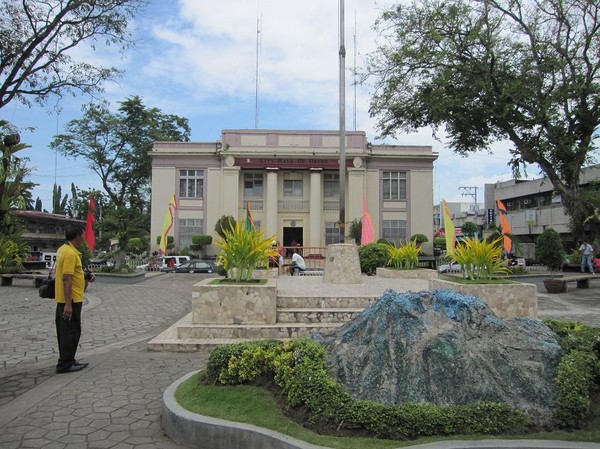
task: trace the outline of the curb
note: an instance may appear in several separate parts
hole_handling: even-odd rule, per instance
[[[179,405],[175,398],[175,392],[179,385],[200,371],[194,371],[184,376],[169,386],[163,394],[163,409],[162,422],[165,433],[174,441],[187,447],[204,449],[329,449],[322,446],[317,446],[301,441],[280,433],[252,425],[224,420],[205,416],[190,412]],[[468,441],[454,440],[403,447],[403,449],[565,449],[600,449],[600,443],[590,443],[548,440],[491,440]]]
[[[178,386],[199,371],[195,371],[184,376],[168,387],[163,394],[163,409],[162,422],[165,433],[174,441],[185,446],[202,449],[328,449],[321,446],[316,446],[270,430],[247,424],[228,421],[196,414],[182,408],[175,399],[175,392]]]

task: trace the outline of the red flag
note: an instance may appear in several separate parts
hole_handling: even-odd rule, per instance
[[[374,238],[374,230],[372,220],[366,208],[366,201],[363,197],[362,223],[361,236],[361,245],[366,245],[372,242]]]
[[[96,206],[93,195],[90,198],[85,229],[84,237],[87,244],[90,250],[90,251],[94,251],[95,245],[95,236],[93,226],[95,222],[95,218],[94,214],[96,210]]]

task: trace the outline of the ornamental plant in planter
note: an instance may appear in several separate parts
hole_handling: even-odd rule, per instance
[[[388,250],[389,258],[388,265],[397,269],[401,269],[412,270],[417,268],[418,264],[418,257],[421,251],[421,246],[417,244],[416,240],[401,244],[399,247],[394,246],[390,246]]]
[[[258,232],[253,226],[249,227],[238,221],[233,229],[223,229],[224,236],[219,238],[215,244],[221,248],[220,252],[217,256],[217,264],[222,265],[226,272],[228,278],[239,282],[252,280],[252,275],[254,270],[258,265],[262,264],[266,265],[270,257],[279,257],[276,249],[272,247],[272,242],[276,239],[274,235],[265,239],[265,232]]]
[[[507,274],[508,270],[504,265],[502,258],[502,247],[500,243],[504,237],[502,236],[490,242],[468,237],[457,247],[453,251],[453,257],[461,266],[461,270],[464,277],[472,280],[477,279],[490,279]]]

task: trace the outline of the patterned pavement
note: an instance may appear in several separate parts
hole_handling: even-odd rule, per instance
[[[146,342],[191,311],[191,286],[208,275],[197,274],[160,274],[148,278],[142,283],[131,285],[94,283],[89,290],[83,312],[83,333],[78,358],[91,364],[82,372],[58,375],[53,372],[57,357],[54,324],[54,301],[37,297],[37,290],[24,281],[9,287],[0,287],[0,449],[30,448],[61,449],[71,448],[172,449],[180,447],[163,434],[161,427],[162,393],[167,386],[184,375],[205,365],[208,353],[159,353],[146,351]],[[566,294],[551,295],[545,294],[541,278],[530,279],[538,286],[539,318],[551,317],[578,320],[600,327],[600,275],[588,291],[571,287]]]

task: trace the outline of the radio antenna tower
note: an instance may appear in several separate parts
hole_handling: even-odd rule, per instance
[[[256,58],[255,81],[255,129],[258,129],[259,119],[259,64],[261,44],[261,35],[262,17],[262,13],[259,18],[257,14],[257,24],[256,35],[257,33],[256,42]]]
[[[353,101],[353,127],[355,132],[357,129],[357,81],[356,77],[357,65],[357,12],[355,8],[354,35],[353,42],[354,46],[354,50],[353,73],[353,92],[354,96]]]

